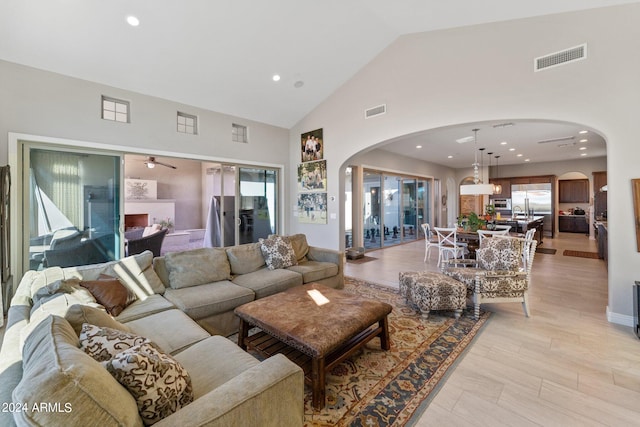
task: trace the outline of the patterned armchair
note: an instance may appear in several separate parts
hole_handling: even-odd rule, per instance
[[[485,238],[477,251],[475,260],[465,259],[452,259],[442,265],[443,273],[465,284],[467,291],[467,296],[472,298],[474,306],[474,315],[478,319],[480,304],[484,302],[522,302],[525,316],[529,317],[528,296],[531,268],[535,254],[535,248],[538,241],[507,236],[496,236],[489,238]],[[523,254],[527,254],[527,259],[523,260]]]

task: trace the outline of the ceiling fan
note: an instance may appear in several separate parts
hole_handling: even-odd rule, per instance
[[[174,166],[166,163],[156,161],[156,158],[152,156],[148,156],[146,161],[144,163],[146,164],[147,168],[153,168],[157,165],[159,165],[174,169],[178,168]]]

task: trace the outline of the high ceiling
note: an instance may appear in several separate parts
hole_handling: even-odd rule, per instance
[[[380,0],[268,0],[192,0],[181,2],[165,0],[3,0],[0,6],[0,59],[22,64],[157,97],[287,128],[293,126],[399,36],[405,34],[636,2],[639,0],[541,0],[533,2],[515,2],[511,0],[456,1],[422,0],[384,1]],[[140,25],[132,28],[125,20],[131,14],[140,19]],[[272,80],[274,73],[282,77],[277,83]],[[416,148],[412,139],[403,143]],[[444,131],[442,137],[455,136]],[[545,137],[531,136],[537,140]]]

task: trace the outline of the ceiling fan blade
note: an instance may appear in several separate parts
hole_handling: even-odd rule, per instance
[[[174,169],[177,169],[177,167],[172,165],[160,162],[155,161],[154,163],[158,165],[160,165]]]

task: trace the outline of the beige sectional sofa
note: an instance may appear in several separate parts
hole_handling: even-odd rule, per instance
[[[272,271],[265,266],[258,243],[219,249],[198,249],[155,258],[148,252],[104,264],[30,271],[23,277],[12,300],[3,344],[0,350],[0,402],[12,411],[0,411],[0,425],[122,425],[143,425],[134,398],[99,363],[80,349],[79,334],[84,322],[146,337],[181,364],[191,376],[194,401],[160,421],[155,425],[278,426],[302,425],[304,382],[302,370],[283,356],[276,356],[260,362],[225,337],[237,330],[237,321],[232,313],[236,306],[313,280],[337,288],[343,287],[343,253],[308,246],[303,235],[292,236],[298,265]],[[109,316],[91,295],[63,285],[72,281],[96,281],[103,275],[117,277],[137,298],[116,317]],[[44,411],[34,410],[34,405],[43,405]]]

